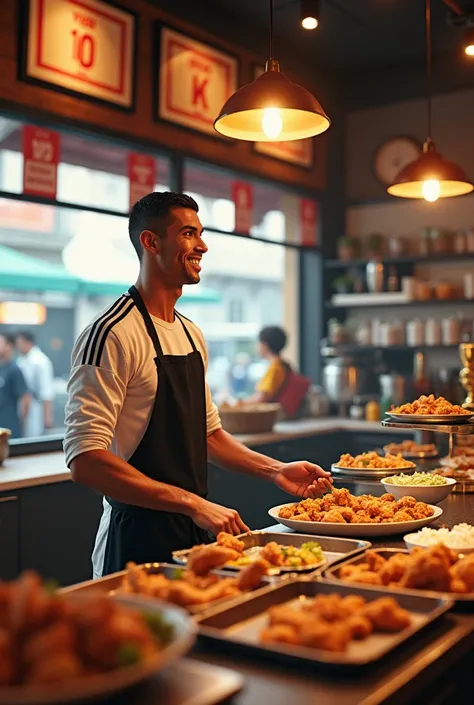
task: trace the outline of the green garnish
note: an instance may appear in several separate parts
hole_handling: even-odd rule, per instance
[[[118,667],[125,667],[134,665],[140,661],[140,652],[138,646],[133,643],[127,642],[120,645],[118,650],[117,657],[117,663]]]
[[[166,645],[172,641],[174,634],[174,627],[163,619],[162,615],[158,613],[143,612],[142,615],[145,621],[155,636],[163,646]]]
[[[182,580],[184,577],[184,572],[185,572],[184,568],[176,568],[173,573],[172,578],[174,580]]]

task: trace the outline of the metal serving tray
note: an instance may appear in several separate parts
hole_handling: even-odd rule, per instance
[[[427,590],[419,590],[410,588],[394,587],[390,589],[398,594],[411,595],[423,595],[429,597],[444,596],[452,600],[456,611],[470,612],[474,610],[474,593],[463,594],[457,593],[444,593]],[[361,584],[347,581],[338,577],[338,571],[344,565],[352,564],[357,565],[364,562],[364,552],[347,560],[340,561],[336,566],[328,566],[323,573],[323,577],[331,583],[349,585],[357,589]],[[371,550],[381,555],[382,557],[387,559],[396,554],[408,554],[409,550],[392,548],[376,548]],[[389,588],[380,588],[385,591]]]
[[[121,586],[123,579],[127,572],[126,570],[117,572],[95,580],[91,580],[80,583],[64,588],[59,591],[62,594],[70,594],[94,592],[100,591],[110,593],[116,590]],[[165,563],[148,563],[142,565],[149,574],[164,574],[167,578],[172,579],[175,577],[176,573],[182,570],[179,566]],[[201,614],[216,606],[242,599],[242,595],[235,597],[227,597],[202,605],[190,606],[185,609],[191,614]],[[265,576],[262,580],[261,585],[257,590],[267,588],[273,584],[276,579],[269,576]],[[235,573],[224,570],[215,570],[211,572],[223,578],[235,577]]]
[[[249,654],[255,658],[265,657],[301,666],[320,667],[326,672],[330,669],[347,672],[369,666],[381,659],[439,618],[450,609],[453,603],[446,595],[427,596],[412,593],[406,594],[378,588],[342,585],[320,580],[299,580],[285,582],[239,601],[228,607],[216,608],[198,620],[199,636],[217,642],[220,647]],[[393,596],[401,606],[411,613],[412,625],[398,634],[376,634],[363,641],[351,641],[346,652],[340,653],[291,645],[260,643],[259,638],[260,631],[267,625],[266,611],[269,607],[286,603],[297,603],[320,594],[330,594],[337,593],[343,596],[357,594],[369,601],[386,596]]]
[[[358,554],[368,549],[371,545],[368,541],[312,535],[291,533],[278,533],[259,531],[245,533],[237,537],[246,544],[244,550],[262,547],[273,541],[284,546],[292,545],[298,548],[303,544],[309,541],[314,541],[320,544],[325,558],[324,563],[316,567],[306,566],[299,568],[282,567],[274,569],[276,575],[286,575],[322,571],[326,566]],[[190,549],[173,552],[173,560],[182,565],[186,564]],[[230,571],[241,570],[237,566],[226,566],[226,570]]]

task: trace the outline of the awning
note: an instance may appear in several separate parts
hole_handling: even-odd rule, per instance
[[[26,255],[13,249],[0,245],[0,289],[6,289],[20,291],[40,291],[44,290],[55,291],[93,296],[118,296],[126,291],[131,283],[92,281],[79,278],[69,273],[63,266]],[[179,303],[198,303],[202,304],[211,303],[219,303],[221,299],[219,291],[200,287],[186,287]]]

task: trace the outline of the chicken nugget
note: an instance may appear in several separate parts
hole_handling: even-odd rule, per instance
[[[359,524],[374,523],[373,518],[364,510],[360,510],[355,512],[351,523]]]
[[[261,584],[263,576],[265,575],[270,567],[269,562],[261,558],[254,561],[240,571],[237,581],[238,588],[243,592],[255,589]]]
[[[413,512],[421,518],[426,517],[431,517],[434,512],[433,508],[427,504],[423,502],[416,502],[413,508]]]
[[[295,508],[296,505],[288,505],[290,506],[285,506],[280,509],[279,512],[279,517],[288,519],[293,517]]]
[[[396,502],[397,508],[403,509],[406,508],[412,508],[417,504],[417,500],[413,497],[408,495],[401,498]]]
[[[308,618],[307,613],[288,605],[282,604],[284,605],[279,605],[269,608],[268,613],[269,626],[279,625],[282,624],[290,626],[297,630],[298,630],[308,623]]]
[[[393,494],[389,493],[385,493],[380,497],[380,501],[384,503],[394,503],[395,501],[395,497]]]
[[[217,543],[221,546],[231,549],[239,553],[243,553],[245,547],[245,543],[232,535],[225,532],[220,532],[217,536]]]
[[[340,512],[336,509],[332,509],[325,514],[322,521],[326,523],[347,523],[343,517]]]
[[[413,520],[412,516],[406,511],[402,510],[398,510],[394,515],[392,521],[395,522],[408,522]]]
[[[411,555],[399,553],[391,556],[382,567],[379,572],[383,585],[388,585],[391,583],[398,583],[403,577],[411,561]]]
[[[284,561],[284,555],[281,546],[275,542],[272,541],[265,545],[262,550],[260,555],[262,559],[274,566],[279,566],[283,565]]]
[[[371,622],[375,631],[394,633],[401,631],[411,625],[411,617],[407,610],[401,608],[393,597],[382,597],[367,604],[363,611],[363,615],[368,618]]]
[[[345,607],[353,614],[363,608],[366,603],[366,601],[362,596],[358,595],[348,595],[343,598],[342,602]]]
[[[298,638],[296,630],[291,626],[287,624],[276,624],[261,631],[260,636],[260,640],[265,643],[279,643],[298,644]]]
[[[373,631],[373,626],[371,621],[367,617],[362,614],[356,614],[348,619],[347,625],[350,631],[352,638],[356,640],[362,640],[368,638]]]
[[[387,561],[382,555],[374,550],[368,550],[365,554],[364,558],[366,563],[368,564],[370,570],[377,572],[385,565]]]
[[[452,569],[452,572],[455,578],[464,582],[470,592],[474,591],[474,554],[469,554],[455,564]]]
[[[444,552],[436,549],[438,547],[434,547],[426,551],[414,553],[410,556],[411,559],[400,582],[400,586],[409,588],[439,591],[449,591],[451,580],[450,565]]]
[[[350,610],[343,602],[342,597],[338,594],[334,593],[329,595],[321,594],[315,597],[310,604],[311,610],[321,619],[327,622],[336,622],[345,619],[350,614]]]
[[[299,640],[302,645],[309,647],[329,650],[335,652],[342,652],[346,650],[351,638],[351,632],[347,624],[340,622],[336,624],[329,624],[323,621],[315,621],[310,623],[305,624],[299,633]]]
[[[327,512],[331,510],[334,506],[336,503],[335,496],[331,493],[325,495],[322,500],[322,509]]]
[[[457,578],[452,578],[449,588],[449,592],[464,594],[470,592],[468,587],[465,582]]]
[[[352,508],[346,507],[339,507],[338,511],[346,522],[348,523],[352,523],[353,519],[354,519],[355,513]]]
[[[214,569],[224,565],[226,562],[237,560],[241,554],[229,548],[217,545],[205,545],[192,549],[188,556],[187,564],[189,569],[196,575],[205,575]]]
[[[332,488],[332,495],[334,498],[336,506],[337,505],[340,507],[349,507],[350,509],[351,503],[351,494],[347,488],[340,488],[342,489]]]

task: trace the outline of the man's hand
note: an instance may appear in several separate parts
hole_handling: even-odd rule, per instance
[[[320,466],[304,461],[298,461],[282,465],[284,466],[276,473],[275,484],[281,489],[290,494],[306,498],[315,498],[320,496],[330,489],[332,485],[332,479],[330,473],[323,470]]]
[[[227,508],[213,503],[199,497],[196,504],[189,515],[195,524],[201,528],[217,535],[219,532],[223,531],[233,535],[237,535],[249,531],[249,527],[243,522],[236,510]]]

